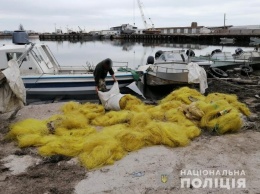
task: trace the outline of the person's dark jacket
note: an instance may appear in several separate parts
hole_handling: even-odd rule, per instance
[[[107,62],[108,60],[112,61],[110,59],[106,59],[97,64],[93,73],[95,81],[96,86],[98,86],[99,82],[99,79],[105,79],[107,75],[108,71],[110,75],[114,75],[114,72],[112,68],[108,69],[107,70],[104,66]]]

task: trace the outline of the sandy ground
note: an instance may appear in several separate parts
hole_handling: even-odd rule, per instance
[[[253,90],[242,90],[214,81],[210,83],[210,92],[221,92],[236,93],[241,101],[246,102],[254,114],[239,133],[220,136],[215,136],[205,133],[193,141],[188,147],[172,148],[161,146],[148,147],[135,152],[131,152],[124,158],[113,165],[89,171],[79,165],[77,160],[59,156],[48,158],[42,158],[37,154],[37,150],[33,148],[19,149],[14,142],[5,141],[4,137],[8,130],[8,126],[10,122],[14,122],[28,118],[37,118],[42,119],[59,112],[59,108],[64,103],[57,103],[37,105],[30,105],[25,107],[19,111],[15,119],[11,121],[7,120],[8,115],[1,115],[0,118],[0,184],[0,193],[7,194],[21,193],[48,194],[58,194],[75,193],[79,194],[92,193],[155,193],[246,193],[260,193],[260,127],[259,123],[260,99],[253,96],[260,93],[258,87]],[[246,175],[240,176],[233,176],[225,175],[217,176],[217,178],[245,178],[246,182],[246,188],[234,188],[229,190],[225,188],[194,188],[191,184],[186,188],[181,188],[181,179],[189,177],[181,174],[181,170],[221,170],[219,171],[228,170],[232,171],[237,170],[244,171]],[[193,176],[190,178],[201,178],[203,181],[211,176]],[[161,175],[166,175],[168,179],[166,183],[162,182]]]

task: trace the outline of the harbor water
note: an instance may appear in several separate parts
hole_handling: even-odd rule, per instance
[[[72,41],[41,41],[37,38],[31,38],[30,41],[34,43],[40,42],[44,43],[49,46],[55,57],[61,66],[86,66],[86,63],[94,65],[106,58],[110,58],[114,61],[119,62],[127,62],[130,68],[136,68],[137,66],[146,64],[147,56],[154,56],[155,52],[159,50],[167,51],[184,49],[185,50],[190,49],[195,52],[196,56],[210,54],[213,50],[217,49],[221,49],[222,51],[234,53],[236,48],[241,48],[244,50],[253,50],[255,46],[245,45],[220,45],[203,44],[203,45],[196,43],[181,43],[169,42],[165,43],[155,42],[128,42],[121,40],[106,40],[84,41],[70,42]],[[0,47],[4,44],[12,44],[12,39],[8,38],[9,39],[0,39]]]
[[[69,41],[41,41],[37,38],[31,38],[30,41],[34,43],[40,42],[48,45],[50,49],[53,53],[56,59],[61,66],[86,66],[91,65],[95,66],[99,62],[106,58],[111,58],[115,62],[127,62],[129,68],[134,69],[141,65],[145,65],[147,60],[148,56],[153,56],[159,50],[167,51],[176,50],[185,50],[190,49],[194,51],[197,56],[210,54],[213,50],[218,49],[222,50],[224,52],[229,52],[234,53],[238,47],[244,50],[253,50],[254,46],[249,44],[239,45],[222,45],[202,44],[194,43],[156,42],[135,42],[119,40],[104,40],[82,41],[73,42]],[[156,90],[156,88],[145,90],[141,87],[142,90],[150,99],[155,100],[159,99],[163,97],[172,91],[172,87],[166,87],[163,91],[160,89]],[[5,39],[0,39],[0,47],[4,44],[12,44],[12,39],[9,38]],[[96,96],[93,98],[97,98]]]

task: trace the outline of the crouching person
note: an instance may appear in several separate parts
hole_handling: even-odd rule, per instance
[[[95,89],[98,94],[98,91],[106,92],[107,91],[105,79],[106,78],[108,73],[111,75],[115,83],[116,82],[117,82],[116,78],[114,74],[114,72],[112,68],[113,64],[112,65],[112,60],[109,58],[107,58],[96,65],[94,72],[93,71],[95,82]]]

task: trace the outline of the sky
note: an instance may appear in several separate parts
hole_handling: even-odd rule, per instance
[[[0,0],[0,31],[7,30],[17,30],[20,24],[24,25],[25,30],[33,30],[37,32],[54,32],[55,28],[60,28],[65,32],[67,27],[75,31],[79,30],[78,26],[86,31],[99,30],[105,30],[111,27],[127,23],[132,25],[135,24],[139,28],[144,28],[143,22],[137,2],[137,0],[91,0],[12,0]],[[141,0],[143,10],[146,21],[150,26],[153,22],[155,27],[173,27],[190,26],[192,22],[198,22],[198,25],[205,26],[220,26],[224,24],[224,13],[226,13],[226,25],[232,25],[236,26],[243,25],[260,25],[260,0],[172,0]],[[148,19],[151,18],[152,22]]]

